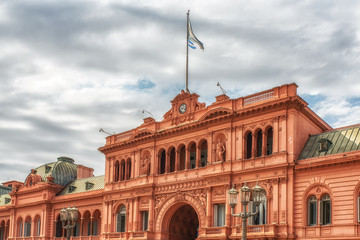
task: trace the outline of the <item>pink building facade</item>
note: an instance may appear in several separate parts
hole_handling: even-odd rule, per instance
[[[297,84],[287,84],[248,96],[232,99],[225,95],[217,96],[215,102],[208,106],[198,101],[198,94],[181,91],[171,102],[171,108],[158,123],[152,118],[146,118],[140,127],[107,137],[105,145],[99,149],[105,156],[105,176],[93,176],[91,168],[75,164],[74,160],[61,156],[57,162],[49,163],[32,170],[24,183],[14,181],[3,184],[0,199],[0,240],[61,239],[65,236],[58,216],[62,207],[75,206],[79,209],[79,218],[72,233],[72,239],[140,239],[241,239],[241,219],[231,216],[231,209],[228,203],[227,191],[234,185],[239,189],[245,182],[252,187],[258,182],[263,189],[262,200],[257,215],[248,219],[248,239],[360,239],[359,193],[360,189],[360,125],[333,129],[307,107],[307,103],[297,94]],[[255,212],[257,207],[250,203],[249,210]],[[241,212],[240,202],[235,208],[235,212]]]

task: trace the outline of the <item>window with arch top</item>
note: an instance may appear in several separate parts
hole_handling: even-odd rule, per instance
[[[328,194],[324,194],[326,195],[323,195],[320,201],[320,225],[327,225],[331,224],[331,202],[330,195]]]
[[[308,212],[307,210],[308,218],[308,226],[312,226],[317,224],[317,200],[315,196],[313,195],[308,198]]]
[[[246,156],[245,154],[246,159],[248,159],[252,157],[252,132],[249,132],[246,136],[245,140],[246,140],[245,144],[246,143],[245,151],[246,149]]]
[[[126,208],[124,205],[120,207],[118,213],[116,215],[116,232],[125,232],[126,230]]]

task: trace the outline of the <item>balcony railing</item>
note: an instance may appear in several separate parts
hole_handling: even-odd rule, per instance
[[[246,97],[244,100],[244,106],[247,105],[261,101],[273,98],[274,96],[274,92],[272,89],[271,91],[265,92],[261,94],[249,97]]]
[[[269,237],[273,236],[273,237],[277,236],[277,225],[273,224],[269,224],[265,225],[248,225],[247,228],[247,234],[249,238],[256,237],[254,238],[265,236]],[[230,239],[236,238],[237,240],[237,237],[241,236],[242,232],[242,230],[241,226],[237,226],[232,229],[232,233],[230,237]]]

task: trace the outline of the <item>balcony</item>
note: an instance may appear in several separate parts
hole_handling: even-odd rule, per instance
[[[248,225],[247,228],[247,237],[248,239],[267,238],[275,238],[277,235],[277,225],[275,224],[268,224],[264,225]],[[232,233],[229,238],[232,239],[238,239],[242,237],[242,230],[241,226],[237,226],[232,228]]]

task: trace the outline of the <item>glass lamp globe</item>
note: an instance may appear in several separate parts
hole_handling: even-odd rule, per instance
[[[237,205],[239,190],[238,192],[234,187],[234,185],[228,192],[229,201],[229,205],[233,208]]]
[[[65,221],[69,218],[68,213],[68,212],[64,207],[60,212],[60,219],[61,221]]]
[[[253,188],[253,199],[252,199],[255,205],[259,205],[261,202],[261,194],[263,190],[264,189],[260,187],[258,183],[257,181],[257,183]]]
[[[246,181],[243,187],[241,187],[241,200],[242,204],[246,205],[247,204],[250,202],[251,191],[249,187],[246,185]]]

